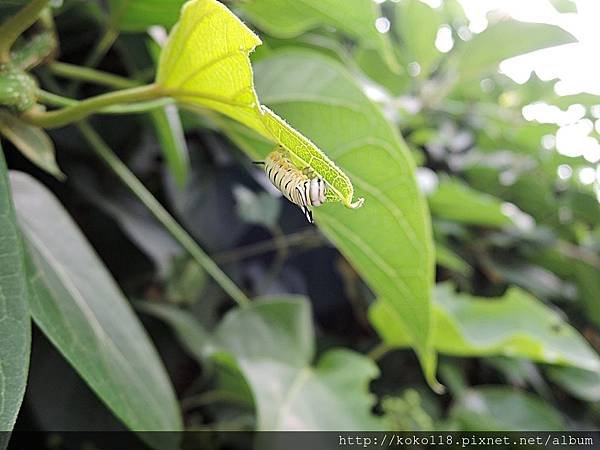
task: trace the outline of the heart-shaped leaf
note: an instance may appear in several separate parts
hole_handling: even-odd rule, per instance
[[[261,43],[260,39],[223,5],[215,0],[192,0],[184,5],[180,20],[173,29],[161,54],[156,82],[165,95],[173,96],[181,103],[214,110],[230,117],[280,145],[290,152],[294,161],[299,163],[300,168],[311,167],[316,175],[328,182],[331,193],[347,207],[354,208],[362,205],[362,200],[353,201],[353,187],[348,177],[316,146],[308,139],[267,108],[261,106],[255,91],[249,53]]]
[[[165,305],[143,304],[142,309],[164,320],[171,325],[190,354],[203,361],[208,357],[231,363],[238,366],[250,387],[255,401],[258,430],[377,430],[382,428],[382,422],[371,413],[374,398],[368,391],[369,381],[378,375],[378,369],[372,361],[352,351],[341,349],[330,350],[320,357],[314,366],[315,340],[309,304],[303,297],[255,300],[248,308],[237,308],[229,312],[212,335],[205,332],[193,318],[184,312]]]

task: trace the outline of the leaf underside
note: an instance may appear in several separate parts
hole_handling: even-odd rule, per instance
[[[261,43],[260,39],[223,5],[215,0],[192,0],[184,5],[180,21],[174,28],[161,55],[156,81],[166,94],[176,98],[179,102],[219,112],[245,125],[268,139],[281,145],[303,163],[310,166],[319,177],[325,180],[333,192],[346,207],[355,208],[362,205],[362,200],[353,201],[353,186],[349,179],[317,146],[269,109],[261,105],[254,88],[253,73],[248,55]]]

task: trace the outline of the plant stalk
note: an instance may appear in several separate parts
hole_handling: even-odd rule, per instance
[[[96,112],[100,114],[122,114],[141,113],[151,111],[155,109],[169,105],[175,104],[174,100],[167,97],[130,104],[120,104],[102,108]],[[40,89],[36,90],[37,100],[41,103],[48,105],[60,107],[76,106],[81,101],[59,95]]]
[[[373,349],[368,352],[366,356],[374,361],[378,361],[389,352],[394,349],[393,348],[393,347],[383,342],[378,343]]]
[[[113,74],[86,67],[59,62],[54,62],[48,66],[52,74],[54,74],[64,78],[68,78],[93,83],[118,89],[125,89],[139,86],[139,83]]]
[[[38,20],[39,15],[48,4],[49,0],[33,0],[20,10],[13,16],[0,25],[0,63],[8,63],[10,60],[10,50],[20,35]]]
[[[106,144],[90,125],[85,120],[78,124],[79,130],[88,141],[97,155],[107,164],[137,197],[165,227],[182,246],[208,273],[223,290],[241,307],[249,306],[249,300],[243,292],[236,285],[213,261],[155,198]]]
[[[74,105],[65,107],[61,109],[47,112],[41,111],[37,108],[31,108],[21,115],[22,119],[33,125],[45,128],[57,128],[83,119],[90,115],[107,107],[119,104],[139,102],[158,99],[164,96],[159,85],[151,84],[143,86],[116,91],[89,98],[81,101]]]

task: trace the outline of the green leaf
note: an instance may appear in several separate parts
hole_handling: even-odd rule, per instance
[[[550,0],[550,1],[555,8],[561,13],[577,13],[577,5],[571,0]]]
[[[396,18],[394,25],[398,34],[402,39],[411,60],[415,61],[419,64],[421,69],[420,76],[425,78],[429,75],[441,53],[436,49],[435,43],[438,31],[443,22],[440,13],[419,0],[406,0],[396,4],[395,14]]]
[[[182,6],[185,2],[185,0],[109,0],[111,18],[120,31],[145,32],[147,28],[154,25],[160,25],[170,27],[177,21]]]
[[[207,370],[211,371],[213,366],[215,369],[216,383],[218,390],[243,405],[254,406],[253,395],[235,361],[230,354],[215,353],[222,350],[216,342],[214,336],[203,327],[194,317],[192,313],[169,304],[145,302],[136,303],[136,308],[165,322],[173,329],[180,343],[190,356],[194,358],[201,364],[210,366]]]
[[[261,43],[260,39],[223,5],[215,0],[193,0],[186,3],[183,7],[180,20],[173,28],[168,40],[161,53],[156,80],[166,93],[181,102],[204,107],[220,112],[242,123],[270,139],[270,134],[263,125],[261,108],[253,86],[252,69],[248,55]]]
[[[372,430],[380,428],[379,422],[370,412],[375,398],[368,392],[369,381],[378,375],[378,369],[372,361],[350,350],[336,349],[326,352],[315,365],[311,365],[315,355],[314,335],[309,304],[305,299],[283,299],[254,302],[251,308],[233,310],[223,320],[216,332],[215,336],[235,358],[253,391],[257,406],[258,430],[326,430],[355,429]],[[352,397],[346,394],[352,392]]]
[[[292,154],[293,161],[301,168],[310,167],[318,177],[324,179],[327,183],[327,198],[332,199],[328,194],[333,193],[347,207],[353,209],[361,207],[365,199],[361,197],[353,203],[354,189],[347,175],[314,144],[273,112],[267,108],[263,107],[264,117],[264,124],[280,144]]]
[[[436,262],[440,265],[452,270],[464,276],[470,276],[473,270],[471,266],[462,258],[447,246],[440,244],[436,242],[435,246],[436,256]]]
[[[167,165],[171,174],[179,187],[183,187],[186,181],[189,167],[189,153],[179,113],[175,105],[168,105],[162,108],[155,109],[150,112],[150,116],[154,125]]]
[[[400,95],[407,91],[410,85],[411,80],[407,74],[397,74],[390,69],[384,64],[380,54],[375,50],[369,48],[361,47],[354,52],[354,57],[362,72],[372,80],[385,88],[395,95]]]
[[[291,38],[317,27],[333,27],[338,30],[357,40],[362,46],[376,49],[382,56],[391,70],[397,73],[402,73],[395,57],[388,34],[380,33],[375,26],[376,19],[382,16],[379,6],[374,2],[359,0],[250,0],[242,4],[242,9],[260,29],[275,37],[284,38]]]
[[[6,166],[0,146],[0,343],[0,412],[0,435],[4,435],[13,428],[25,393],[29,364],[31,337],[31,329],[28,306],[27,276],[25,270],[24,253],[20,233],[11,199]]]
[[[433,284],[434,256],[428,211],[415,180],[414,165],[407,147],[376,106],[370,102],[350,75],[336,62],[309,51],[287,51],[262,59],[255,67],[257,88],[265,103],[287,118],[292,125],[308,135],[335,160],[352,179],[360,195],[366,197],[365,207],[351,211],[333,203],[314,209],[315,221],[378,295],[385,298],[414,339],[414,346],[419,355],[429,382],[434,387],[435,357],[430,348],[430,291]],[[225,130],[254,159],[261,159],[271,149],[226,126]]]
[[[484,31],[463,44],[458,51],[457,57],[453,61],[456,66],[462,81],[496,71],[500,62],[505,59],[548,47],[575,42],[573,36],[557,26],[537,23],[527,23],[510,20],[505,20],[490,26]]]
[[[570,259],[572,264],[573,276],[578,288],[577,293],[578,298],[582,303],[587,313],[588,318],[600,327],[600,306],[598,301],[600,293],[600,278],[598,275],[599,271],[598,266],[593,266],[583,261],[575,259]]]
[[[511,258],[505,262],[497,259],[489,261],[490,268],[506,283],[518,286],[528,291],[538,298],[543,299],[569,298],[569,293],[573,287],[564,282],[552,272],[541,267]]]
[[[466,224],[493,227],[501,227],[513,224],[512,220],[502,212],[502,201],[490,195],[475,190],[454,178],[448,178],[440,181],[437,190],[428,197],[429,206],[433,215],[445,219]]]
[[[495,387],[489,386],[468,390],[451,409],[451,417],[459,423],[460,429],[468,431],[539,431],[543,430],[550,431],[560,431],[565,429],[564,421],[561,416],[556,410],[536,396],[506,387]]]
[[[502,298],[480,298],[454,293],[452,285],[445,283],[438,286],[436,292],[434,343],[435,349],[442,353],[459,356],[504,356],[528,358],[538,362],[576,367],[594,371],[600,370],[600,359],[585,340],[555,312],[525,292],[517,288],[510,288]],[[376,328],[388,344],[401,347],[407,345],[410,341],[405,330],[401,326],[395,312],[384,302],[378,301],[369,311],[370,317]]]
[[[316,174],[327,182],[331,192],[350,208],[356,208],[362,205],[362,199],[353,202],[353,187],[347,176],[321,151],[307,138],[295,130],[269,109],[261,106],[254,89],[252,69],[248,55],[262,41],[224,6],[215,0],[191,0],[184,6],[180,22],[175,26],[161,55],[156,82],[164,93],[175,98],[180,102],[212,109],[228,116],[281,145],[292,154],[293,159],[304,167],[310,166]]]
[[[181,418],[172,387],[163,366],[148,336],[118,287],[79,230],[56,199],[41,185],[27,175],[18,172],[11,174],[14,199],[20,223],[27,242],[31,313],[38,326],[113,413],[134,431],[162,430],[176,431],[181,429]],[[177,444],[177,434],[140,434],[158,448],[172,448]]]
[[[156,317],[170,325],[175,332],[179,341],[188,353],[199,361],[202,361],[216,350],[212,336],[199,323],[191,314],[184,311],[171,305],[155,303],[145,301],[136,303],[136,308],[141,311]]]
[[[0,110],[0,135],[3,135],[8,140],[27,158],[36,165],[47,172],[62,180],[65,176],[59,168],[56,162],[54,145],[43,129],[27,124],[8,112]]]
[[[369,382],[378,375],[378,369],[370,359],[349,350],[336,349],[326,352],[314,366],[315,352],[315,339],[309,304],[305,298],[290,297],[284,298],[255,300],[248,308],[237,308],[228,312],[210,338],[189,315],[163,305],[149,305],[142,307],[168,322],[175,330],[187,349],[202,362],[209,355],[221,361],[232,357],[249,384],[255,400],[258,430],[377,430],[382,428],[381,421],[370,412],[375,399],[368,391]]]
[[[197,261],[186,255],[182,255],[174,258],[172,258],[166,278],[166,284],[164,288],[164,296],[172,302],[176,304],[193,304],[198,302],[202,297],[202,295],[208,283],[208,275]]]
[[[424,431],[436,429],[432,418],[423,407],[421,396],[417,390],[410,388],[405,390],[402,396],[392,397],[384,397],[381,402],[381,408],[384,413],[384,417],[388,425],[385,429],[408,431]]]
[[[179,111],[176,105],[168,105],[162,108],[158,108],[150,111],[150,116],[169,170],[178,187],[184,188],[187,178],[190,165],[189,152],[185,136],[185,132]],[[160,58],[161,48],[159,44],[152,40],[148,39],[147,44],[148,52],[156,66]]]
[[[548,377],[551,381],[560,386],[575,397],[583,401],[590,402],[596,402],[600,401],[600,373],[571,367],[551,367],[547,372]]]
[[[600,297],[600,277],[598,277],[599,266],[596,262],[593,253],[588,253],[585,248],[577,247],[572,247],[563,243],[559,243],[558,248],[563,248],[563,251],[559,251],[555,248],[543,248],[541,253],[535,256],[535,261],[560,277],[576,283],[577,287],[577,300],[583,307],[585,311],[586,319],[600,327],[600,305],[598,301]]]

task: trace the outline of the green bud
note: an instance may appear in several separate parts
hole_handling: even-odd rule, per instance
[[[18,112],[22,112],[33,106],[36,102],[36,95],[37,85],[35,80],[31,75],[9,63],[5,64],[0,64],[0,106],[6,106]]]

